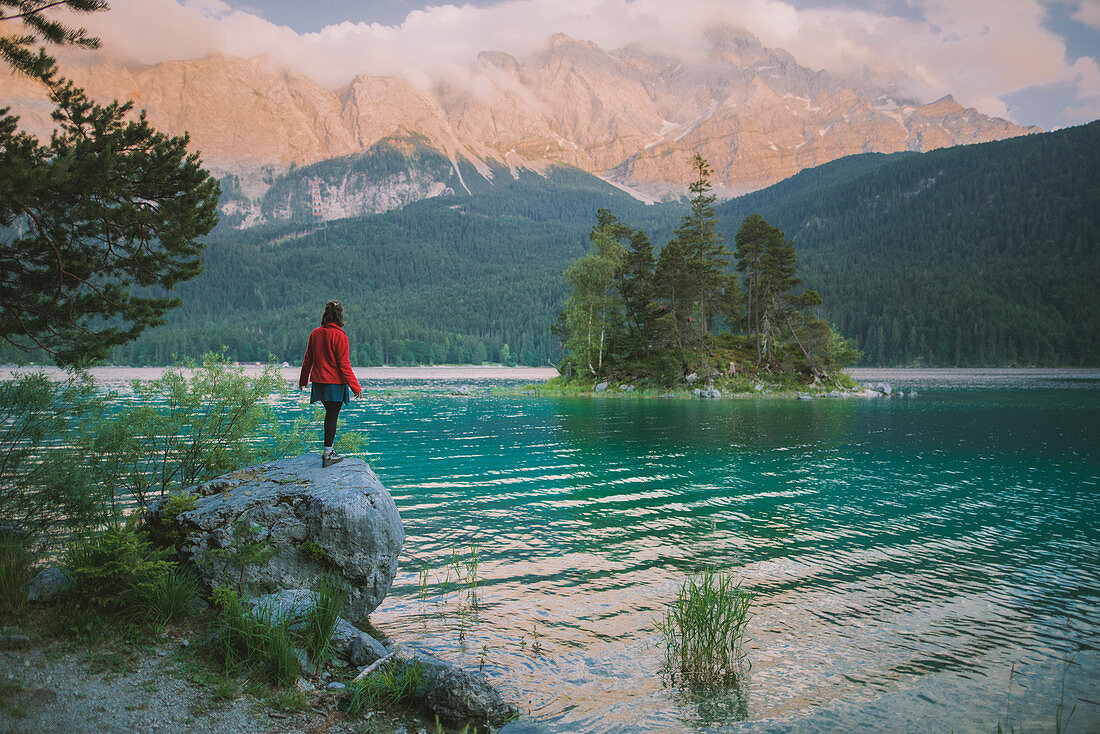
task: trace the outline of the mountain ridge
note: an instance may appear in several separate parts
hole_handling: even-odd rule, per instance
[[[689,154],[700,152],[713,166],[716,189],[727,196],[760,189],[806,168],[859,152],[925,151],[939,147],[1004,138],[1035,131],[961,107],[949,95],[923,106],[848,85],[826,71],[803,68],[786,50],[765,48],[753,35],[728,27],[713,27],[707,35],[709,46],[696,58],[681,58],[635,44],[614,51],[556,33],[542,49],[521,59],[493,50],[482,52],[469,66],[465,80],[441,81],[426,89],[403,77],[360,74],[338,89],[330,89],[265,57],[246,59],[221,55],[142,66],[86,59],[84,63],[64,65],[62,71],[98,100],[133,99],[155,126],[174,135],[188,131],[205,164],[219,175],[235,174],[249,197],[258,198],[275,177],[291,168],[361,153],[388,138],[420,138],[451,161],[457,173],[459,160],[468,162],[484,176],[495,164],[543,172],[548,166],[572,166],[653,198],[681,195],[690,178]],[[25,79],[0,78],[0,102],[24,117],[24,126],[42,134],[50,125],[43,90]]]

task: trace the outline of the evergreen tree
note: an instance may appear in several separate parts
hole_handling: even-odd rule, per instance
[[[762,353],[760,341],[761,315],[761,275],[766,244],[774,229],[761,215],[754,213],[745,218],[735,237],[737,270],[743,274],[745,299],[747,308],[746,335],[752,336],[756,347],[758,361],[762,359]]]
[[[647,354],[651,346],[653,321],[655,317],[655,301],[654,276],[656,263],[648,236],[644,232],[635,231],[631,237],[629,248],[624,255],[622,268],[619,275],[618,289],[623,300],[624,312],[630,342],[626,350],[635,356]]]
[[[102,359],[111,346],[133,340],[146,326],[162,323],[164,313],[180,301],[165,295],[180,281],[192,278],[202,270],[200,238],[215,226],[218,185],[187,150],[188,137],[168,137],[152,129],[141,114],[136,122],[124,120],[131,103],[97,106],[69,82],[55,84],[49,95],[57,107],[53,116],[59,127],[46,147],[17,128],[17,117],[0,115],[0,215],[0,317],[0,337],[22,348],[39,346],[63,364]]]
[[[54,70],[54,61],[42,47],[35,53],[33,45],[45,43],[91,49],[99,48],[99,40],[88,35],[84,28],[74,28],[46,15],[46,11],[51,11],[62,7],[71,12],[88,13],[108,9],[107,0],[0,0],[0,23],[20,24],[20,31],[11,35],[0,35],[0,57],[14,69],[28,75],[41,78],[48,78]]]
[[[760,265],[759,288],[760,313],[761,317],[760,332],[764,345],[764,357],[767,362],[772,362],[774,344],[785,323],[789,327],[793,300],[791,290],[802,282],[796,275],[795,251],[793,245],[778,228],[769,226]]]
[[[729,264],[729,253],[719,232],[714,208],[715,196],[709,193],[711,189],[710,178],[712,171],[706,161],[697,152],[691,160],[697,178],[688,186],[692,196],[690,210],[682,219],[669,246],[679,247],[683,254],[684,277],[680,281],[681,291],[678,295],[681,303],[688,304],[698,317],[693,329],[702,360],[710,325],[709,321],[723,288],[725,271]]]
[[[166,294],[180,282],[194,277],[202,271],[200,238],[215,226],[219,186],[187,151],[188,136],[167,137],[151,128],[142,113],[135,122],[125,119],[133,103],[93,104],[80,88],[57,76],[55,64],[42,48],[36,56],[29,47],[38,41],[95,48],[99,41],[44,16],[45,11],[61,6],[84,13],[105,8],[106,3],[89,0],[0,0],[0,19],[23,24],[24,34],[0,36],[0,56],[18,71],[36,76],[48,87],[57,128],[47,146],[17,128],[19,119],[0,109],[0,338],[21,349],[40,348],[64,365],[104,359],[110,347],[134,340],[146,326],[164,323],[163,314],[180,302]]]

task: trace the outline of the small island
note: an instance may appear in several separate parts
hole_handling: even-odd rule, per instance
[[[757,213],[747,216],[736,235],[733,259],[719,231],[707,162],[698,153],[691,160],[697,177],[690,186],[691,206],[670,240],[655,257],[649,237],[601,208],[590,235],[591,249],[565,271],[571,290],[554,330],[565,354],[558,366],[560,375],[541,385],[524,388],[537,394],[572,395],[597,392],[716,398],[731,394],[840,395],[861,391],[860,386],[840,369],[859,359],[859,350],[813,311],[823,303],[816,291],[800,288],[793,242]]]

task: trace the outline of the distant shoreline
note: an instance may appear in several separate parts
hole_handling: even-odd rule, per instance
[[[554,367],[511,367],[500,365],[434,365],[430,366],[400,367],[389,366],[352,368],[359,381],[390,380],[456,380],[471,381],[490,380],[545,381],[559,374]],[[144,381],[158,378],[171,367],[165,366],[132,367],[115,365],[91,367],[87,371],[97,382],[108,384],[125,384],[135,379]],[[62,380],[67,372],[58,367],[42,365],[0,365],[0,380],[10,379],[17,375],[42,371],[55,379]],[[296,382],[300,373],[300,365],[280,367],[281,374],[289,382]],[[248,363],[240,365],[247,374],[260,374],[266,365]]]
[[[952,384],[973,379],[1010,383],[1037,378],[1066,379],[1100,383],[1100,367],[1082,368],[987,367],[973,368],[941,367],[851,367],[843,371],[861,384],[883,381],[893,384],[917,382],[926,387]],[[473,382],[499,380],[520,381],[529,383],[544,382],[559,375],[554,367],[509,367],[501,365],[434,365],[410,367],[358,367],[353,370],[361,382],[384,381],[468,381]],[[158,378],[168,367],[134,367],[116,366],[91,367],[88,371],[97,382],[108,385],[124,385],[135,379],[150,380]],[[65,372],[57,367],[41,365],[21,366],[0,364],[0,381],[7,380],[19,374],[42,371],[59,380],[64,378]],[[299,375],[299,366],[281,367],[281,373],[288,382],[295,382]],[[263,369],[263,365],[243,364],[246,374],[257,374]]]

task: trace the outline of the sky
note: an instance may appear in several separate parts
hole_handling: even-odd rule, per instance
[[[418,0],[111,0],[111,11],[80,17],[79,22],[103,40],[103,52],[121,59],[147,64],[219,53],[247,57],[265,55],[327,86],[337,88],[358,75],[401,75],[422,86],[441,78],[458,80],[481,50],[505,51],[521,59],[545,46],[553,33],[561,32],[612,51],[634,42],[689,56],[700,51],[704,29],[718,23],[743,28],[758,36],[765,46],[787,50],[804,66],[826,70],[838,77],[894,87],[900,95],[925,103],[951,93],[959,103],[1017,123],[1053,129],[1100,119],[1100,0],[480,0],[448,4]]]

